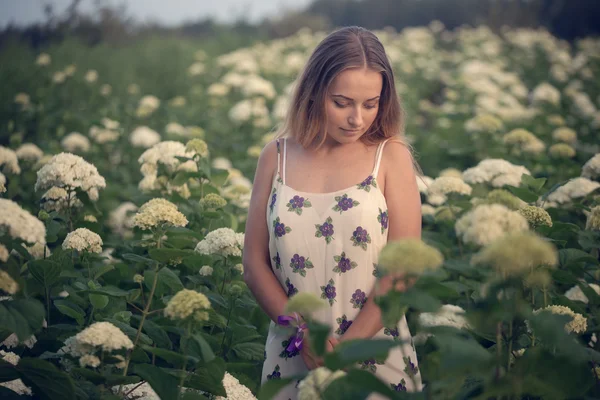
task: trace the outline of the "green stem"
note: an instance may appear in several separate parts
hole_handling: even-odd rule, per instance
[[[47,310],[47,315],[46,319],[47,323],[47,326],[50,326],[50,302],[49,289],[47,286],[45,289],[46,306]]]
[[[180,373],[181,374],[179,384],[178,399],[181,399],[184,389],[184,385],[186,377],[186,369],[187,359],[186,361],[187,353],[187,342],[190,335],[190,324],[188,324],[185,330],[185,333],[182,342],[181,348],[183,356],[182,365]]]
[[[496,379],[500,378],[501,359],[502,353],[502,323],[501,321],[497,323],[496,332],[496,342],[497,362],[496,375]]]
[[[235,301],[236,303],[237,298],[233,298],[228,314],[227,322],[222,341],[221,343],[219,352],[224,356],[224,355],[223,351],[222,353],[223,347],[227,333],[231,317],[231,314],[235,306]]]
[[[507,372],[510,371],[510,361],[512,352],[513,340],[512,336],[513,334],[513,323],[512,318],[509,324],[509,328],[508,347],[508,357],[507,368]]]

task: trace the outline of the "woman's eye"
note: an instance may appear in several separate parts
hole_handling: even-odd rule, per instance
[[[376,105],[372,105],[374,106],[365,106],[366,109],[371,109],[376,108]]]
[[[337,105],[336,106],[340,108],[344,108],[346,106],[342,104],[341,104],[336,101],[333,102]]]

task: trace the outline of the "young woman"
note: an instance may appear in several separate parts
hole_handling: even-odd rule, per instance
[[[288,113],[277,139],[267,145],[259,157],[246,227],[243,264],[245,280],[261,307],[272,319],[268,335],[262,381],[295,375],[323,364],[311,352],[307,344],[298,350],[289,346],[290,335],[275,327],[289,297],[301,291],[312,292],[328,301],[327,309],[316,312],[312,317],[332,326],[332,335],[326,344],[329,352],[340,342],[360,338],[391,338],[406,341],[402,348],[394,348],[386,360],[365,360],[361,366],[373,372],[396,390],[421,391],[421,380],[415,351],[405,317],[395,326],[383,327],[380,308],[373,302],[374,296],[390,289],[391,284],[387,278],[381,279],[377,294],[373,292],[377,275],[377,256],[387,241],[409,236],[421,238],[421,203],[415,175],[421,173],[403,136],[403,114],[395,86],[393,72],[383,46],[373,32],[354,26],[340,29],[330,34],[316,47],[297,82]],[[296,399],[298,382],[292,382],[278,394],[277,399]],[[305,340],[310,340],[310,332],[304,331]]]

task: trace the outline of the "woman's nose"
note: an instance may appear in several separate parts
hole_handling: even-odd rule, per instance
[[[362,116],[360,108],[353,108],[352,112],[348,119],[349,123],[353,126],[360,127],[362,123]]]

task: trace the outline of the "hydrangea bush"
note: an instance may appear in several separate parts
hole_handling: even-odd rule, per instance
[[[292,295],[286,310],[301,312],[309,324],[314,351],[324,358],[324,366],[300,377],[278,377],[260,387],[264,345],[271,320],[263,313],[243,281],[242,260],[245,224],[255,165],[262,148],[273,139],[272,128],[285,117],[294,80],[311,51],[326,33],[302,30],[284,41],[266,42],[222,54],[197,48],[196,43],[147,41],[154,54],[174,54],[149,61],[133,48],[115,75],[110,49],[82,49],[77,66],[60,45],[38,54],[20,53],[7,58],[17,76],[5,77],[2,128],[8,139],[0,151],[0,395],[55,399],[236,399],[271,398],[292,379],[299,381],[299,398],[362,399],[375,392],[392,399],[405,399],[406,382],[386,384],[361,367],[367,359],[384,359],[392,348],[408,344],[390,331],[391,340],[358,340],[339,345],[332,354],[323,355],[330,328],[310,318],[327,301],[303,292]],[[588,38],[567,44],[542,31],[504,30],[498,35],[484,27],[449,31],[436,22],[400,32],[376,31],[388,52],[407,114],[406,137],[420,153],[419,163],[427,174],[417,179],[422,202],[423,238],[392,241],[381,252],[376,285],[393,282],[393,290],[376,298],[386,326],[392,326],[406,314],[417,351],[425,391],[414,398],[534,398],[600,397],[598,328],[600,311],[600,181],[599,110],[600,40]]]

